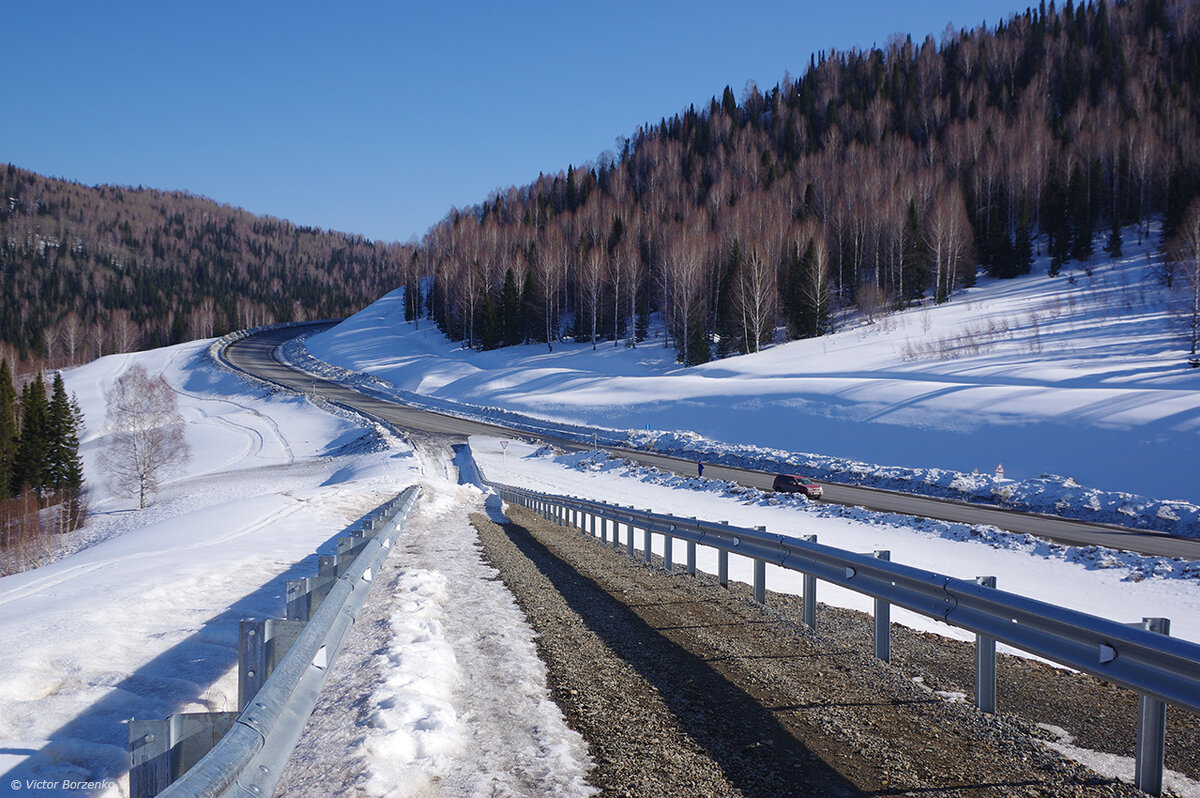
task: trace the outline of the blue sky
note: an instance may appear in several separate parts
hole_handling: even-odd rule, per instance
[[[388,241],[419,237],[451,209],[481,202],[493,191],[592,160],[641,125],[706,102],[729,84],[739,97],[748,79],[770,89],[788,72],[800,76],[816,50],[884,44],[895,32],[940,38],[948,23],[957,28],[994,24],[1029,5],[989,0],[728,2],[628,0],[607,3],[539,2],[490,3],[434,2],[80,2],[2,0],[0,48],[7,72],[0,84],[0,162],[91,185],[105,183],[185,190],[258,213]]]

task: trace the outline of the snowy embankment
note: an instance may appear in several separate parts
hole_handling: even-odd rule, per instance
[[[999,589],[1121,622],[1136,622],[1145,617],[1169,617],[1173,636],[1200,643],[1200,564],[1089,547],[1066,547],[992,528],[924,519],[809,501],[800,496],[780,496],[722,481],[668,474],[599,452],[559,452],[550,447],[478,436],[470,438],[473,455],[484,477],[543,492],[591,497],[602,501],[711,520],[724,520],[741,527],[763,526],[773,533],[795,536],[816,534],[820,543],[858,552],[889,550],[890,560],[965,579],[985,575],[996,576]],[[1133,781],[1134,759],[1055,743],[1051,747],[1107,776]],[[973,641],[972,633],[898,607],[891,607],[891,622],[960,640]],[[818,586],[818,602],[872,614],[873,600],[850,590],[822,582]],[[803,595],[803,575],[768,563],[765,582],[771,591]],[[1167,772],[1167,782],[1176,795],[1200,798],[1200,784],[1178,773]],[[728,563],[730,579],[751,584],[753,565],[748,558],[731,556]],[[717,573],[717,551],[701,546],[697,548],[697,568]],[[664,554],[660,535],[651,542],[654,553]],[[1001,652],[1029,656],[1002,644]],[[636,550],[643,549],[640,534],[634,540]]]
[[[533,654],[532,632],[489,576],[470,540],[463,494],[480,494],[447,481],[454,471],[361,419],[328,413],[302,398],[253,386],[211,363],[205,342],[103,359],[64,374],[68,389],[78,396],[87,424],[81,447],[93,514],[56,560],[0,579],[0,670],[0,787],[51,795],[127,796],[127,719],[165,718],[173,713],[236,710],[238,620],[283,617],[285,581],[316,573],[316,553],[330,554],[336,537],[370,510],[416,481],[427,490],[416,515],[438,526],[414,532],[390,559],[406,574],[395,587],[395,617],[384,639],[384,668],[355,700],[375,707],[369,736],[358,727],[355,745],[371,794],[406,794],[394,777],[420,784],[489,764],[486,773],[503,774],[524,766],[526,784],[573,785],[585,795],[586,754],[569,745],[556,709],[545,694],[543,667]],[[176,388],[193,458],[184,471],[166,482],[149,508],[138,512],[136,501],[110,495],[95,465],[103,438],[105,391],[135,361]],[[407,654],[422,647],[445,666],[434,674]],[[507,680],[492,682],[497,664],[478,649],[491,636],[488,649],[505,660]],[[511,714],[502,714],[517,684],[524,699]],[[434,539],[457,553],[452,558],[426,551]],[[471,603],[457,599],[473,590],[486,596]],[[442,605],[438,585],[454,600]],[[476,719],[491,710],[491,724]],[[442,541],[448,527],[459,533]],[[479,736],[500,742],[483,746]]]
[[[566,724],[547,692],[545,670],[524,617],[492,567],[482,562],[468,512],[485,513],[485,495],[472,484],[456,484],[457,466],[446,449],[426,453],[421,484],[425,495],[410,518],[402,542],[376,578],[376,585],[334,669],[320,704],[284,774],[278,794],[285,796],[332,795],[347,792],[352,783],[371,795],[529,795],[588,796],[595,792],[583,778],[590,765],[586,744]]]
[[[583,441],[647,448],[684,457],[768,470],[795,470],[813,477],[994,504],[1193,537],[1200,536],[1200,483],[1195,478],[1200,439],[1200,370],[1187,368],[1166,302],[1148,267],[1153,256],[1147,245],[1118,263],[1008,281],[984,281],[941,306],[924,307],[885,317],[870,326],[844,322],[840,332],[686,369],[677,366],[659,337],[633,348],[563,342],[479,352],[451,344],[428,322],[404,323],[401,292],[391,293],[352,318],[289,349],[288,358],[304,368],[410,404],[533,431],[547,430]],[[1007,479],[993,473],[1003,464]]]
[[[891,560],[961,578],[994,575],[1003,590],[1123,622],[1154,616],[1172,617],[1172,635],[1200,643],[1200,564],[1091,547],[1068,547],[996,529],[813,502],[798,496],[780,496],[721,481],[668,474],[598,452],[564,453],[515,441],[502,448],[499,439],[472,437],[472,451],[485,477],[543,492],[582,496],[609,502],[748,527],[764,526],[772,533],[795,536],[817,534],[821,543],[852,551],[891,550]],[[909,611],[893,608],[893,621],[918,629],[973,641],[974,636]],[[819,601],[872,613],[872,600],[852,591],[822,583]],[[801,595],[802,576],[786,569],[768,566],[768,584],[771,589]],[[733,557],[730,563],[730,577],[748,583],[753,580],[749,559]],[[702,548],[701,568],[716,573],[716,552]]]

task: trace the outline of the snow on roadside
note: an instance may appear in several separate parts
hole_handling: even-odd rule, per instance
[[[126,719],[162,718],[176,712],[229,710],[236,707],[237,622],[243,617],[281,617],[285,579],[315,573],[315,552],[326,553],[332,537],[415,479],[413,451],[364,426],[320,411],[301,399],[270,396],[213,367],[201,342],[149,352],[104,358],[64,374],[68,390],[78,396],[88,424],[81,445],[93,515],[65,555],[38,568],[0,578],[0,668],[6,676],[0,690],[0,784],[40,779],[39,795],[125,795],[128,764]],[[94,459],[103,442],[104,391],[134,360],[163,375],[177,392],[194,456],[184,472],[167,481],[147,511],[135,511],[136,502],[109,494]],[[70,786],[71,781],[101,783],[91,788]]]
[[[1054,736],[1054,740],[1038,740],[1041,744],[1056,751],[1064,757],[1083,764],[1094,772],[1106,778],[1117,779],[1130,783],[1134,783],[1136,771],[1136,760],[1132,757],[1126,757],[1079,747],[1074,744],[1074,738],[1063,728],[1046,724],[1037,724],[1046,732]],[[1163,770],[1163,788],[1178,798],[1200,798],[1200,783],[1173,770]]]
[[[373,767],[368,787],[378,795],[540,795],[587,796],[596,791],[584,781],[591,764],[583,739],[567,725],[548,695],[544,663],[538,658],[532,632],[511,595],[480,556],[467,512],[484,512],[483,497],[478,488],[441,483],[422,505],[413,533],[393,555],[401,568],[391,592],[397,611],[392,617],[392,637],[384,654],[386,678],[372,697],[375,707],[365,744]]]
[[[333,794],[350,790],[376,796],[544,795],[587,796],[596,792],[584,780],[591,764],[583,739],[568,727],[549,697],[544,665],[538,657],[531,628],[494,570],[483,561],[467,514],[485,512],[483,493],[439,476],[456,471],[447,454],[426,451],[422,495],[375,585],[329,680],[330,700],[323,699],[281,782],[281,796]]]
[[[782,499],[717,481],[671,475],[603,455],[563,453],[514,441],[501,448],[498,438],[471,437],[471,448],[480,469],[488,479],[551,493],[585,496],[603,501],[749,527],[764,525],[773,533],[797,536],[816,533],[820,542],[856,552],[890,550],[892,560],[962,578],[993,574],[1003,590],[1122,622],[1155,616],[1172,618],[1172,635],[1200,643],[1200,564],[1133,555],[1096,548],[1059,547],[1028,537],[998,530],[815,503],[794,496]],[[900,608],[893,608],[893,622],[963,640],[974,639],[969,633]],[[870,598],[823,582],[817,591],[820,602],[871,613]],[[769,589],[801,595],[802,576],[768,564],[767,583]],[[730,557],[730,577],[749,584],[753,578],[749,559]],[[716,551],[699,546],[698,568],[716,573]],[[655,552],[661,554],[661,537],[654,537]]]
[[[289,357],[304,368],[419,407],[591,442],[594,433],[605,446],[636,446],[772,471],[791,466],[809,476],[1015,507],[1186,536],[1200,536],[1200,500],[1193,469],[1200,436],[1200,370],[1187,368],[1162,288],[1154,279],[1155,245],[1147,239],[1115,262],[1074,263],[1052,278],[1041,260],[1029,276],[1011,280],[984,279],[942,305],[917,307],[865,324],[843,317],[831,335],[769,346],[761,352],[681,368],[664,344],[660,325],[636,348],[568,341],[476,352],[446,339],[429,321],[404,322],[403,291],[386,295],[357,315],[289,350]],[[1010,480],[992,476],[1002,463]]]
[[[779,494],[748,487],[729,481],[688,477],[637,464],[602,451],[557,453],[549,447],[540,447],[536,453],[541,456],[553,456],[556,462],[582,472],[612,472],[644,483],[711,493],[734,499],[744,505],[790,506],[815,517],[851,520],[869,524],[888,524],[953,541],[972,541],[1000,549],[1025,552],[1030,555],[1080,564],[1092,569],[1113,568],[1123,569],[1123,579],[1135,582],[1153,576],[1168,579],[1188,579],[1200,582],[1200,562],[1144,555],[1096,546],[1070,546],[1045,541],[1033,535],[1009,532],[990,525],[961,523],[871,510],[860,507],[809,501],[806,497],[794,494]]]

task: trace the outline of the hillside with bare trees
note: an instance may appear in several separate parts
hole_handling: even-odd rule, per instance
[[[0,167],[0,354],[10,363],[56,367],[84,362],[101,355],[175,343],[266,323],[338,317],[351,314],[394,287],[395,275],[408,254],[405,247],[375,243],[358,236],[293,225],[184,193],[111,186],[92,187],[48,178],[9,165]]]
[[[729,87],[711,102],[644,126],[592,163],[496,193],[479,206],[454,210],[428,233],[417,255],[402,270],[409,319],[429,316],[452,338],[483,350],[518,342],[553,342],[562,338],[635,346],[652,312],[660,313],[679,361],[689,365],[729,354],[751,352],[774,340],[822,335],[851,306],[868,318],[921,300],[942,302],[973,282],[979,266],[998,278],[1028,273],[1036,254],[1050,254],[1052,273],[1072,262],[1086,264],[1121,249],[1123,235],[1148,236],[1152,219],[1161,222],[1163,245],[1172,237],[1200,183],[1200,7],[1193,3],[1144,0],[1072,4],[1043,4],[990,29],[955,31],[919,43],[897,36],[884,47],[818,54],[799,78],[787,77],[766,92],[749,84],[738,99]]]

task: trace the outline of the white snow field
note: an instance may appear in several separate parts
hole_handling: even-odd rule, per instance
[[[433,462],[383,430],[322,411],[300,398],[265,393],[210,363],[206,341],[134,355],[107,357],[64,375],[88,420],[82,448],[94,515],[73,541],[74,552],[29,571],[0,578],[0,794],[127,796],[127,719],[166,717],[176,712],[236,710],[237,622],[243,618],[283,617],[285,580],[316,573],[316,553],[329,553],[339,532],[411,483],[421,481],[426,492],[417,507],[414,541],[391,558],[406,571],[398,592],[384,678],[371,691],[379,710],[369,735],[359,734],[371,794],[408,794],[404,785],[439,779],[458,784],[481,783],[486,772],[499,784],[514,767],[523,766],[525,794],[588,795],[586,747],[566,727],[545,689],[544,667],[533,653],[532,632],[472,546],[466,510],[483,508],[479,490],[454,484],[451,465]],[[135,360],[177,388],[193,454],[187,469],[165,484],[152,505],[139,513],[134,500],[110,496],[94,463],[103,439],[104,391]],[[476,595],[476,599],[441,605],[443,597]],[[490,638],[490,658],[479,649]]]
[[[466,514],[484,508],[486,496],[444,451],[414,446],[371,425],[326,412],[301,398],[265,392],[214,366],[200,343],[103,359],[65,374],[89,421],[83,449],[94,514],[57,561],[0,580],[0,787],[51,795],[126,795],[126,720],[234,707],[237,620],[282,615],[284,581],[315,572],[315,555],[352,522],[414,481],[425,491],[406,534],[367,603],[387,622],[369,626],[338,662],[350,677],[326,687],[359,702],[363,718],[347,723],[330,711],[313,719],[322,734],[303,743],[290,767],[302,784],[353,763],[355,788],[365,795],[587,795],[588,752],[549,701],[531,630],[477,552]],[[357,381],[466,412],[507,417],[507,412],[648,433],[655,441],[738,454],[740,444],[863,459],[862,473],[887,473],[879,463],[959,470],[952,482],[1003,462],[1011,475],[1068,474],[1080,483],[1196,502],[1194,472],[1200,380],[1168,337],[1169,314],[1147,278],[1145,251],[1091,274],[984,284],[941,307],[916,310],[881,322],[684,371],[658,343],[631,348],[566,344],[481,353],[455,348],[429,327],[404,324],[399,299],[391,295],[308,344],[315,356],[392,382]],[[892,559],[959,576],[996,575],[1001,588],[1123,621],[1153,615],[1171,617],[1173,634],[1200,643],[1200,564],[1057,546],[995,530],[829,506],[634,467],[600,453],[564,453],[477,437],[470,444],[481,471],[494,480],[790,533],[817,534],[821,542],[858,551],[890,549]],[[94,463],[103,439],[104,390],[135,359],[178,389],[194,457],[145,511],[109,493]],[[1131,513],[1170,513],[1191,525],[1193,503],[1140,501]],[[822,602],[869,610],[861,596],[821,585]],[[962,633],[898,610],[893,620],[950,635]],[[769,568],[771,589],[799,591],[798,578]],[[1085,486],[1077,494],[1059,491],[1053,501],[1108,502]],[[732,576],[749,581],[750,565],[731,557]],[[1200,784],[1174,780],[1176,793],[1200,796]],[[1098,769],[1108,760],[1070,749]],[[713,556],[701,553],[700,567],[714,570]]]
[[[1157,255],[1146,244],[1118,262],[1093,264],[1090,275],[1076,264],[1051,279],[1042,260],[1030,276],[1006,281],[984,279],[945,303],[886,316],[870,326],[846,317],[833,335],[767,347],[764,351],[682,369],[658,334],[634,349],[608,343],[537,344],[480,352],[449,344],[430,322],[404,323],[401,293],[391,293],[352,318],[305,343],[316,360],[376,378],[365,383],[371,390],[486,416],[510,413],[588,428],[621,431],[617,439],[734,464],[743,459],[787,463],[812,476],[951,495],[996,498],[1046,511],[1194,536],[1200,535],[1200,485],[1196,465],[1200,444],[1200,369],[1190,368],[1167,300],[1151,272]],[[992,475],[1003,464],[1005,481]]]

